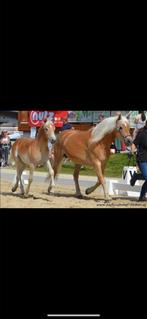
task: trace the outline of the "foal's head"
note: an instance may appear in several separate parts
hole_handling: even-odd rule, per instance
[[[47,120],[43,125],[42,128],[46,137],[52,144],[55,143],[56,139],[55,132],[55,127],[53,123],[51,121]]]
[[[130,129],[128,120],[120,114],[119,114],[117,119],[116,122],[116,131],[117,129],[116,137],[118,137],[119,139],[120,136],[123,137],[125,144],[128,146],[132,145],[133,141],[131,136],[130,133]]]

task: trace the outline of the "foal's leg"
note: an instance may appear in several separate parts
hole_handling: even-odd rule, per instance
[[[12,192],[15,192],[17,190],[19,181],[19,171],[17,167],[16,180],[16,181],[12,188]]]
[[[16,171],[17,169],[16,182],[15,184],[12,188],[12,192],[15,192],[17,190],[19,182],[20,181],[21,194],[24,194],[24,187],[22,183],[21,176],[23,171],[25,167],[25,165],[18,159],[16,163]]]
[[[50,193],[51,190],[53,190],[51,189],[55,187],[54,176],[54,171],[49,160],[48,160],[46,164],[47,167],[49,172],[49,177],[50,181],[48,189],[48,193]],[[54,188],[53,191],[54,193]]]
[[[23,172],[25,168],[25,164],[24,166],[23,163],[20,171],[20,178],[19,176],[20,184],[21,193],[23,196],[25,192],[23,183],[21,177]]]
[[[33,173],[35,168],[33,164],[31,164],[29,165],[30,173],[28,183],[28,185],[26,189],[25,196],[26,197],[28,197],[29,189],[30,191],[30,186],[33,180]]]
[[[82,195],[80,189],[78,178],[79,178],[79,174],[81,166],[80,164],[76,164],[75,167],[74,174],[73,174],[75,185],[76,191],[76,195],[78,198],[82,198]]]

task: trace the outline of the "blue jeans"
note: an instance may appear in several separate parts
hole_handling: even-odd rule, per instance
[[[115,146],[117,151],[121,151],[121,143],[120,139],[115,139]]]
[[[145,181],[142,187],[140,195],[141,198],[145,196],[147,192],[147,162],[139,162],[139,167],[144,179],[145,179]]]
[[[5,164],[8,164],[8,159],[9,151],[9,147],[7,146],[2,146],[2,157],[4,161]]]

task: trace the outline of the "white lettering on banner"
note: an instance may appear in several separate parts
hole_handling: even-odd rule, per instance
[[[38,121],[38,116],[37,112],[33,111],[31,112],[32,120],[34,121]]]
[[[53,119],[54,118],[54,114],[55,113],[46,111],[44,112],[39,111],[37,112],[32,112],[32,120],[35,121],[33,120],[38,121],[39,120],[40,121],[44,120],[46,117],[50,119]]]
[[[44,112],[40,112],[38,113],[39,121],[42,121],[44,118]]]
[[[44,114],[44,118],[47,118],[48,116],[48,111],[45,111]]]
[[[52,112],[48,112],[48,118],[52,121],[54,118],[54,113]]]

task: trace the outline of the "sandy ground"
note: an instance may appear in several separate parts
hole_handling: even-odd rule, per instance
[[[55,193],[48,195],[47,190],[48,185],[42,182],[39,185],[34,182],[32,183],[30,193],[28,198],[24,198],[20,195],[20,191],[19,189],[14,193],[11,192],[12,183],[7,181],[1,180],[0,183],[0,207],[3,208],[100,208],[147,208],[147,203],[139,203],[136,198],[128,198],[112,197],[111,201],[106,203],[103,199],[102,195],[96,190],[95,192],[88,196],[85,195],[83,199],[76,199],[75,194],[74,186],[64,186],[56,185]],[[84,195],[84,188],[81,189]]]

